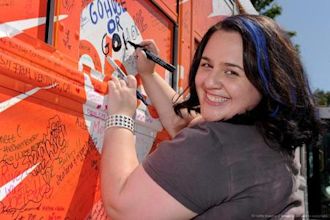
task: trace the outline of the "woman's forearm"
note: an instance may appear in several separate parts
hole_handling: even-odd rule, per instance
[[[161,78],[158,74],[154,72],[155,73],[149,74],[145,74],[141,75],[142,82],[145,90],[153,105],[156,109],[162,123],[164,127],[173,138],[178,131],[179,131],[189,123],[190,119],[187,117],[181,118],[175,114],[173,107],[173,101],[176,101],[178,95],[168,84],[165,80]],[[178,101],[182,101],[182,97]]]
[[[102,151],[101,162],[101,189],[104,205],[107,210],[114,210],[118,209],[118,205],[120,200],[120,195],[130,174],[137,168],[139,164],[136,152],[135,145],[135,137],[132,132],[127,129],[118,127],[114,127],[106,130],[105,132],[104,143]]]

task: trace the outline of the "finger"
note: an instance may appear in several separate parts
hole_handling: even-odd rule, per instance
[[[110,81],[108,82],[109,90],[108,92],[110,92],[110,90],[114,90],[116,87],[113,81]]]
[[[148,39],[143,41],[139,44],[142,46],[146,49],[154,53],[157,53],[158,55],[159,50],[157,46],[156,45],[155,41],[151,39]]]
[[[137,82],[135,77],[132,75],[128,75],[127,80],[127,86],[130,88],[134,88],[136,91],[137,86]]]
[[[152,39],[148,39],[144,40],[140,43],[138,44],[144,47],[151,47],[149,48],[153,47],[156,48],[156,45],[154,40]]]
[[[121,86],[119,80],[115,77],[113,77],[111,81],[113,82],[116,88],[121,88]]]
[[[138,48],[135,50],[136,58],[138,59],[140,57],[146,57],[146,55],[142,48]]]
[[[113,81],[109,81],[108,84],[108,93],[109,97],[112,96],[114,96],[118,91],[117,87]]]
[[[119,81],[121,88],[123,88],[127,86],[127,83],[123,80],[119,80]]]
[[[143,41],[139,43],[139,45],[145,47],[146,46],[150,46],[148,45],[152,44],[152,40],[150,39],[145,39],[147,40],[143,40]]]

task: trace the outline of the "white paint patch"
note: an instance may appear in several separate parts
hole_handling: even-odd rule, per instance
[[[1,187],[0,188],[0,201],[1,201],[9,195],[11,191],[13,191],[28,175],[40,164],[38,163],[36,164],[19,175],[11,180]]]
[[[18,34],[22,33],[24,30],[28,29],[42,25],[46,23],[46,17],[40,17],[38,18],[34,18],[21,20],[8,22],[1,24],[0,25],[0,38],[7,37],[13,37]],[[55,16],[54,18],[54,22],[56,22],[64,19],[68,17],[68,15],[61,15],[59,16]]]
[[[10,108],[27,98],[39,91],[43,89],[49,89],[54,87],[58,84],[54,84],[49,86],[43,87],[37,87],[31,90],[10,99],[1,103],[0,104],[0,113]]]

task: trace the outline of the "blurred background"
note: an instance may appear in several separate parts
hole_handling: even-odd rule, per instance
[[[302,158],[302,172],[305,172],[307,180],[307,201],[308,211],[310,216],[317,216],[324,219],[330,214],[330,134],[330,76],[329,72],[330,66],[330,28],[329,17],[330,1],[326,0],[311,1],[307,0],[251,0],[251,2],[260,13],[273,18],[290,34],[292,40],[300,54],[308,77],[311,85],[311,89],[315,97],[318,107],[318,113],[325,125],[325,134],[321,139],[317,146],[306,146],[306,151],[300,156],[306,155],[306,158]]]

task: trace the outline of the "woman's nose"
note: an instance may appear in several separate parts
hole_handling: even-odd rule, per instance
[[[223,87],[223,77],[219,69],[213,69],[206,78],[204,82],[205,86],[208,88],[218,88],[218,89]]]

